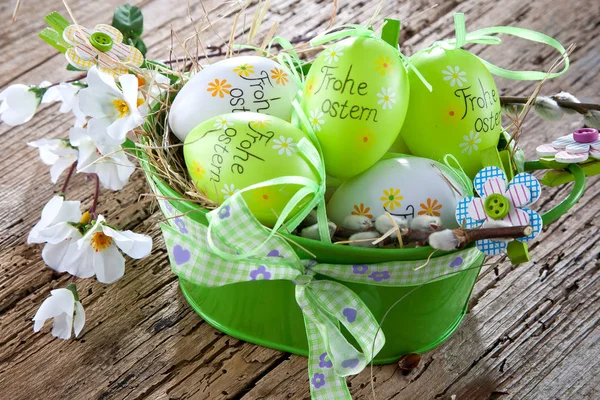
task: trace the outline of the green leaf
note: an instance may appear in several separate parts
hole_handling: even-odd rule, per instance
[[[66,70],[67,69],[69,71],[86,71],[75,67],[70,64],[67,64]]]
[[[140,9],[129,4],[124,5],[115,9],[112,23],[111,25],[123,33],[124,37],[124,41],[126,41],[130,38],[140,38],[143,32],[143,16]]]
[[[141,156],[141,152],[142,152],[130,138],[127,138],[123,144],[122,143],[122,148],[132,154],[136,157],[138,158]]]
[[[46,28],[38,34],[40,38],[60,52],[64,54],[67,50],[68,47],[63,45],[63,42],[59,35],[54,29],[50,28]]]
[[[64,30],[67,27],[72,24],[68,20],[58,13],[53,11],[44,18],[46,22],[52,29],[58,33],[61,38]]]

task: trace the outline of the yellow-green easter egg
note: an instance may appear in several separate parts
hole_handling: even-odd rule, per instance
[[[199,191],[209,199],[219,203],[239,190],[275,178],[287,176],[300,176],[319,182],[318,174],[298,148],[299,141],[306,137],[305,133],[293,125],[276,117],[250,112],[224,114],[208,120],[193,129],[186,138],[184,144],[184,157],[189,174]],[[302,186],[298,184],[279,184],[250,190],[242,194],[250,210],[262,224],[272,227],[283,209],[292,197]],[[307,196],[297,209],[311,199]]]
[[[319,55],[310,68],[303,93],[302,107],[322,147],[327,173],[333,177],[346,178],[359,174],[375,164],[388,150],[398,135],[406,114],[408,105],[409,83],[407,72],[396,50],[381,39],[369,37],[352,37],[330,46]]]
[[[462,49],[454,49],[448,50],[437,47],[415,54],[410,61],[433,87],[432,93],[422,84],[414,72],[409,71],[410,85],[410,100],[407,114],[397,143],[392,146],[392,150],[401,151],[401,141],[405,142],[412,154],[441,161],[446,154],[451,154],[456,157],[467,174],[472,177],[483,167],[480,158],[481,150],[497,145],[501,131],[501,108],[498,91],[492,76],[485,66],[476,56]]]

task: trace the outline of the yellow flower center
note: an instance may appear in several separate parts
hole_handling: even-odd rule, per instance
[[[385,95],[387,96],[384,96],[384,101],[387,102],[389,101],[389,96]]]
[[[453,73],[452,76],[454,79],[458,79],[458,77],[459,77],[457,73]]]
[[[284,142],[282,142],[281,145],[282,148],[286,148],[288,147],[288,143]]]
[[[92,237],[91,242],[91,246],[94,248],[95,252],[99,252],[105,250],[112,245],[112,238],[106,235],[102,232],[96,232]]]
[[[128,115],[130,111],[127,103],[125,100],[117,99],[119,100],[114,100],[112,101],[113,105],[118,112],[119,113],[118,118],[121,118]],[[137,101],[137,107],[141,106],[142,105],[144,101],[142,98],[138,98]]]
[[[84,224],[84,225],[89,223],[91,219],[91,215],[90,213],[86,211],[82,216],[80,220],[80,223]]]
[[[119,114],[118,118],[121,118],[129,114],[129,107],[125,100],[114,100],[112,103]]]

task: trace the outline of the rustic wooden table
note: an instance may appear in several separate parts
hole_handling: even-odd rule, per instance
[[[26,142],[42,138],[66,137],[71,118],[57,113],[57,105],[43,106],[34,120],[21,127],[0,126],[1,159],[0,166],[0,393],[1,399],[135,399],[308,398],[306,359],[242,342],[222,334],[200,319],[185,302],[169,266],[158,226],[160,215],[150,203],[140,201],[139,195],[148,191],[141,171],[136,172],[125,190],[118,192],[102,191],[99,211],[121,227],[149,234],[155,239],[153,256],[142,261],[128,262],[125,277],[108,287],[89,279],[79,285],[88,318],[84,333],[78,340],[60,341],[45,333],[33,334],[31,317],[52,288],[65,286],[69,276],[54,273],[42,263],[39,246],[25,244],[28,232],[39,218],[42,207],[60,187],[50,185],[48,170],[38,159],[37,151],[26,146]],[[374,369],[377,399],[451,399],[566,399],[600,399],[600,224],[597,220],[600,180],[594,177],[578,206],[546,230],[530,248],[534,261],[514,268],[507,262],[484,268],[471,298],[469,312],[458,331],[441,347],[424,355],[419,367],[405,377],[396,365],[378,366]],[[490,0],[440,2],[438,8],[419,14],[435,1],[386,1],[380,15],[404,19],[402,43],[408,54],[436,40],[453,35],[452,12],[466,12],[468,29],[497,25],[512,25],[534,29],[553,36],[564,44],[577,43],[569,73],[546,84],[543,93],[552,94],[564,89],[577,94],[582,101],[600,102],[600,1],[576,0],[571,2],[506,0],[501,3]],[[63,57],[35,36],[44,26],[42,17],[52,10],[63,10],[60,0],[23,0],[17,22],[9,23],[14,1],[4,0],[0,6],[1,88],[15,82],[36,84],[45,79],[56,81],[69,78]],[[171,28],[183,38],[193,33],[186,0],[144,0],[135,2],[145,14],[145,38],[150,55],[158,59],[168,57]],[[332,8],[330,1],[274,0],[262,27],[262,34],[278,20],[279,34],[291,38],[318,33],[327,25]],[[515,69],[547,69],[557,56],[550,49],[509,38],[501,48],[476,48],[479,55],[497,64]],[[549,123],[531,115],[525,125],[522,143],[531,159],[536,145],[581,126],[581,117],[568,115],[559,123]],[[90,1],[70,0],[69,5],[82,25],[110,22],[117,0]],[[336,23],[366,22],[376,7],[376,1],[340,1]],[[497,79],[502,95],[530,95],[536,84]],[[370,399],[369,372],[348,379],[354,398]],[[77,175],[69,197],[91,203],[92,183]],[[545,190],[539,207],[546,211],[567,195],[571,186]],[[195,0],[188,6],[196,22],[204,17],[201,1]],[[218,21],[213,25],[221,37],[229,38],[230,21]],[[220,44],[213,31],[207,33],[204,42]],[[218,2],[206,1],[208,9]]]

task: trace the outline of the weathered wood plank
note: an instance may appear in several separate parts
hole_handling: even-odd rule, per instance
[[[126,276],[115,285],[105,286],[89,281],[79,286],[89,319],[82,338],[66,343],[32,331],[30,319],[50,288],[64,286],[68,278],[51,272],[40,259],[38,246],[25,245],[26,235],[38,218],[42,206],[52,194],[46,168],[37,161],[36,150],[25,147],[25,142],[42,137],[64,137],[70,125],[69,117],[55,115],[56,106],[45,107],[34,121],[23,127],[11,128],[0,125],[4,153],[0,168],[0,314],[0,392],[16,399],[41,397],[108,398],[216,398],[307,398],[306,359],[237,341],[223,335],[201,321],[186,304],[169,269],[157,224],[160,217],[148,203],[137,203],[138,194],[146,191],[141,173],[137,173],[126,190],[115,193],[103,191],[100,211],[121,227],[151,234],[155,240],[155,255],[152,259],[128,263]],[[593,398],[598,396],[598,316],[599,226],[595,218],[600,180],[591,180],[589,190],[575,210],[547,231],[531,250],[536,262],[514,268],[506,263],[484,269],[471,301],[471,310],[458,332],[444,345],[424,356],[421,366],[408,376],[400,376],[395,365],[374,367],[377,398],[468,398]],[[577,41],[570,73],[547,84],[547,94],[567,88],[586,100],[599,101],[599,56],[593,42],[600,32],[596,19],[600,5],[592,0],[578,4],[586,13],[576,12],[572,6],[541,1],[530,4],[506,0],[500,8],[493,2],[448,2],[404,22],[403,47],[416,50],[438,39],[452,35],[452,11],[465,11],[469,30],[491,25],[510,24],[541,30],[566,43]],[[35,36],[42,27],[41,16],[54,9],[61,9],[59,0],[23,3],[18,24],[0,26],[0,46],[12,62],[0,64],[1,86],[14,80],[34,84],[44,78],[56,80],[67,77],[62,56],[39,44]],[[168,57],[171,24],[182,39],[193,33],[185,2],[141,1],[146,18],[146,41],[153,56]],[[331,3],[320,1],[301,2],[275,1],[261,31],[264,32],[277,20],[282,36],[310,36],[321,31],[328,22]],[[544,69],[556,58],[554,52],[509,40],[501,49],[476,49],[484,57],[503,66]],[[580,125],[580,120],[572,116],[552,125],[533,116],[526,122],[523,142],[532,158],[535,145]],[[337,23],[366,22],[377,6],[376,2],[340,2]],[[79,21],[85,25],[108,21],[117,1],[100,2],[92,13],[85,13],[85,2],[69,1]],[[404,18],[428,7],[426,3],[385,3],[382,15]],[[355,398],[370,398],[369,371],[349,380]],[[502,92],[527,96],[536,84],[497,80]],[[68,195],[90,203],[90,184],[77,176]],[[568,194],[568,188],[548,189],[541,204],[546,210]],[[221,37],[228,37],[229,21],[216,21],[215,28]],[[192,15],[197,23],[202,17],[200,2],[191,2]],[[6,21],[12,7],[0,5],[0,14]]]

